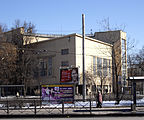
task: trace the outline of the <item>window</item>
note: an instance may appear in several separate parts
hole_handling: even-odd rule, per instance
[[[35,67],[33,70],[34,74],[34,78],[40,77],[39,76],[39,71],[38,67]]]
[[[69,49],[62,49],[61,51],[61,55],[65,55],[69,54]]]
[[[95,92],[96,92],[96,85],[92,85],[92,91]]]
[[[62,67],[68,67],[69,66],[69,62],[67,61],[62,61],[61,64]]]
[[[98,57],[97,58],[97,75],[100,76],[102,75],[102,59]]]
[[[100,91],[102,90],[101,85],[97,85],[97,90]]]
[[[104,85],[103,87],[104,91],[104,93],[108,93],[108,85]]]
[[[42,58],[40,61],[40,76],[46,76],[47,74],[47,64]]]
[[[125,64],[126,60],[126,42],[123,38],[122,40],[122,46],[121,44],[122,48],[122,62],[124,62]]]
[[[122,63],[126,63],[126,42],[123,38],[122,41]]]
[[[108,68],[107,63],[107,59],[103,59],[103,76],[107,76],[107,66]]]
[[[52,57],[49,57],[48,60],[48,76],[51,76],[52,74]]]
[[[97,57],[93,56],[93,74],[96,75],[96,58]]]
[[[111,93],[112,92],[111,89],[111,85],[109,85],[109,92]]]
[[[126,40],[122,39],[122,44],[121,45],[122,49],[121,47],[122,51],[122,76],[123,86],[127,85],[125,84],[126,82],[125,83],[126,79],[125,80],[126,76]]]
[[[107,71],[109,71],[108,74],[110,77],[111,75],[111,62],[112,61],[108,60],[108,64],[109,62],[108,67],[109,70]]]

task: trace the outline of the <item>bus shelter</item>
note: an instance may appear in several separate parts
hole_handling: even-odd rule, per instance
[[[0,85],[0,100],[2,96],[14,95],[16,95],[16,92],[19,92],[21,96],[24,89],[24,85]],[[4,90],[4,93],[6,94],[2,95],[2,94]]]
[[[144,76],[141,76],[137,77],[128,77],[128,79],[126,80],[131,81],[132,85],[132,89],[133,99],[133,103],[131,107],[132,110],[136,110],[136,83],[140,82],[144,82]]]

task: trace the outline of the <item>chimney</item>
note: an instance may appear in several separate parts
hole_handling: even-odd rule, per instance
[[[27,29],[27,33],[32,33],[32,28],[31,27]]]

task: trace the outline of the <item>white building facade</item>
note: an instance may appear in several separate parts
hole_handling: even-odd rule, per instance
[[[38,84],[36,81],[41,83],[42,84],[56,84],[60,82],[60,68],[63,67],[78,67],[79,69],[79,79],[80,79],[79,83],[80,87],[83,84],[81,78],[83,68],[82,67],[82,36],[78,34],[72,34],[65,36],[51,39],[40,42],[33,43],[33,48],[31,48],[38,52],[35,56],[39,62],[38,67],[35,83]],[[93,84],[97,88],[98,88],[102,87],[104,91],[111,92],[112,92],[112,45],[89,37],[86,37],[85,40],[85,49],[84,47],[85,53],[85,66],[86,76],[90,75],[91,75],[91,80]],[[92,87],[88,85],[89,81],[87,81],[87,77],[86,77],[87,85],[87,93],[91,92]]]

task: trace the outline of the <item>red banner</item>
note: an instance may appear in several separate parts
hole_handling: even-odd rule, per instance
[[[66,69],[62,69],[64,70],[61,70],[61,82],[72,82],[71,75],[71,70]]]
[[[67,69],[69,68],[65,69],[60,69],[60,82],[62,83],[66,83],[64,82],[68,83],[66,82],[74,83],[78,83],[78,68],[73,68]]]

